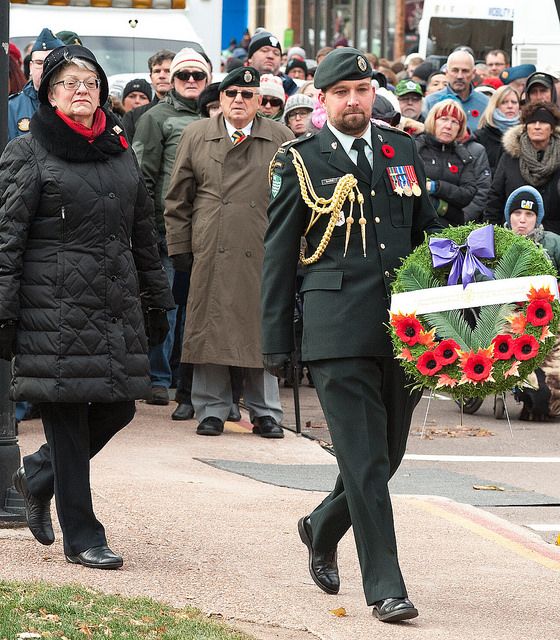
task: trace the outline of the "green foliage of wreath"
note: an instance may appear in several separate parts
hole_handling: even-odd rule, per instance
[[[513,331],[508,318],[515,316],[526,318],[529,300],[521,304],[509,303],[484,306],[479,309],[476,325],[473,329],[466,320],[464,309],[418,315],[417,319],[426,333],[433,329],[435,344],[423,344],[419,342],[410,346],[399,337],[392,322],[388,325],[396,357],[413,380],[414,388],[425,387],[444,391],[456,398],[479,397],[505,392],[523,383],[530,374],[541,365],[554,345],[560,324],[560,303],[555,299],[549,302],[552,313],[548,326],[548,337],[543,338],[543,328],[527,322],[522,330]],[[520,361],[512,357],[506,360],[492,358],[491,373],[488,379],[476,382],[465,380],[463,363],[458,359],[441,367],[436,375],[425,375],[419,369],[419,359],[427,352],[433,353],[436,346],[444,340],[450,339],[455,341],[463,354],[490,349],[493,339],[505,333],[520,336],[533,336],[538,342],[538,353],[529,359]],[[495,259],[483,259],[484,264],[492,269],[496,279],[543,275],[559,275],[543,248],[530,240],[501,227],[494,227]],[[397,271],[392,287],[392,293],[408,292],[422,289],[446,286],[451,266],[435,269],[432,265],[432,258],[427,239],[409,255]],[[432,237],[441,237],[450,239],[462,246],[471,232],[483,225],[471,224],[459,227],[452,227]]]

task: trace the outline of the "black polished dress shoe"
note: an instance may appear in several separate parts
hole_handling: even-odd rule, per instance
[[[207,417],[200,422],[197,428],[196,433],[199,435],[214,436],[218,436],[222,434],[224,429],[224,425],[223,421],[216,417]]]
[[[309,516],[305,516],[298,521],[298,532],[303,543],[307,546],[309,553],[309,571],[314,582],[325,592],[329,594],[334,595],[339,592],[340,584],[337,562],[337,553],[336,548],[326,553],[314,552],[313,545],[312,533]]]
[[[16,490],[24,497],[27,524],[34,537],[43,545],[51,545],[55,539],[51,518],[50,509],[50,500],[42,500],[32,495],[28,490],[24,467],[22,466],[12,475],[12,480]]]
[[[227,421],[235,422],[239,422],[240,421],[242,416],[241,415],[240,411],[239,406],[237,403],[233,403],[231,407],[230,412],[227,418]]]
[[[119,555],[115,553],[106,545],[92,547],[76,555],[66,555],[66,559],[69,563],[76,564],[80,564],[86,567],[101,569],[116,569],[123,566],[123,558]]]
[[[400,622],[418,617],[418,612],[412,603],[408,598],[387,598],[374,603],[372,614],[383,622]]]
[[[194,416],[194,409],[191,404],[187,403],[179,403],[175,410],[173,412],[171,416],[172,420],[191,420]]]
[[[252,432],[259,435],[264,438],[284,438],[284,433],[282,427],[277,423],[275,419],[270,416],[263,416],[253,418],[253,427]]]

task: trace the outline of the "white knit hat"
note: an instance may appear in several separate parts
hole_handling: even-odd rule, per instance
[[[176,54],[171,63],[170,68],[170,77],[171,80],[176,73],[186,68],[195,69],[202,71],[207,75],[207,79],[210,80],[210,70],[208,64],[202,55],[190,48],[183,48]]]
[[[282,81],[280,77],[269,74],[262,74],[260,80],[260,94],[263,96],[272,96],[281,99],[284,104],[286,99]]]

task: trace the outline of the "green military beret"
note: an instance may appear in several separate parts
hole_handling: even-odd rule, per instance
[[[220,93],[231,86],[248,87],[260,87],[260,74],[254,67],[237,67],[227,74],[225,78],[221,82],[218,88]]]
[[[359,80],[372,77],[372,68],[368,60],[359,50],[349,47],[341,47],[333,50],[324,58],[318,66],[314,78],[314,86],[318,89],[323,90],[336,83],[343,80]]]

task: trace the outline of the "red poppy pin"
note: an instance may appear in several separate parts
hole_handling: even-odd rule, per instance
[[[475,118],[479,117],[480,114],[478,110],[474,109],[472,110],[471,111],[471,115]]]
[[[130,146],[129,145],[126,139],[123,135],[119,135],[119,139],[121,146],[125,149],[126,149]]]
[[[448,164],[450,172],[454,174],[458,173],[458,168],[457,166],[453,164]]]
[[[382,153],[388,158],[393,158],[395,154],[395,150],[392,146],[388,144],[384,144],[381,148]]]

